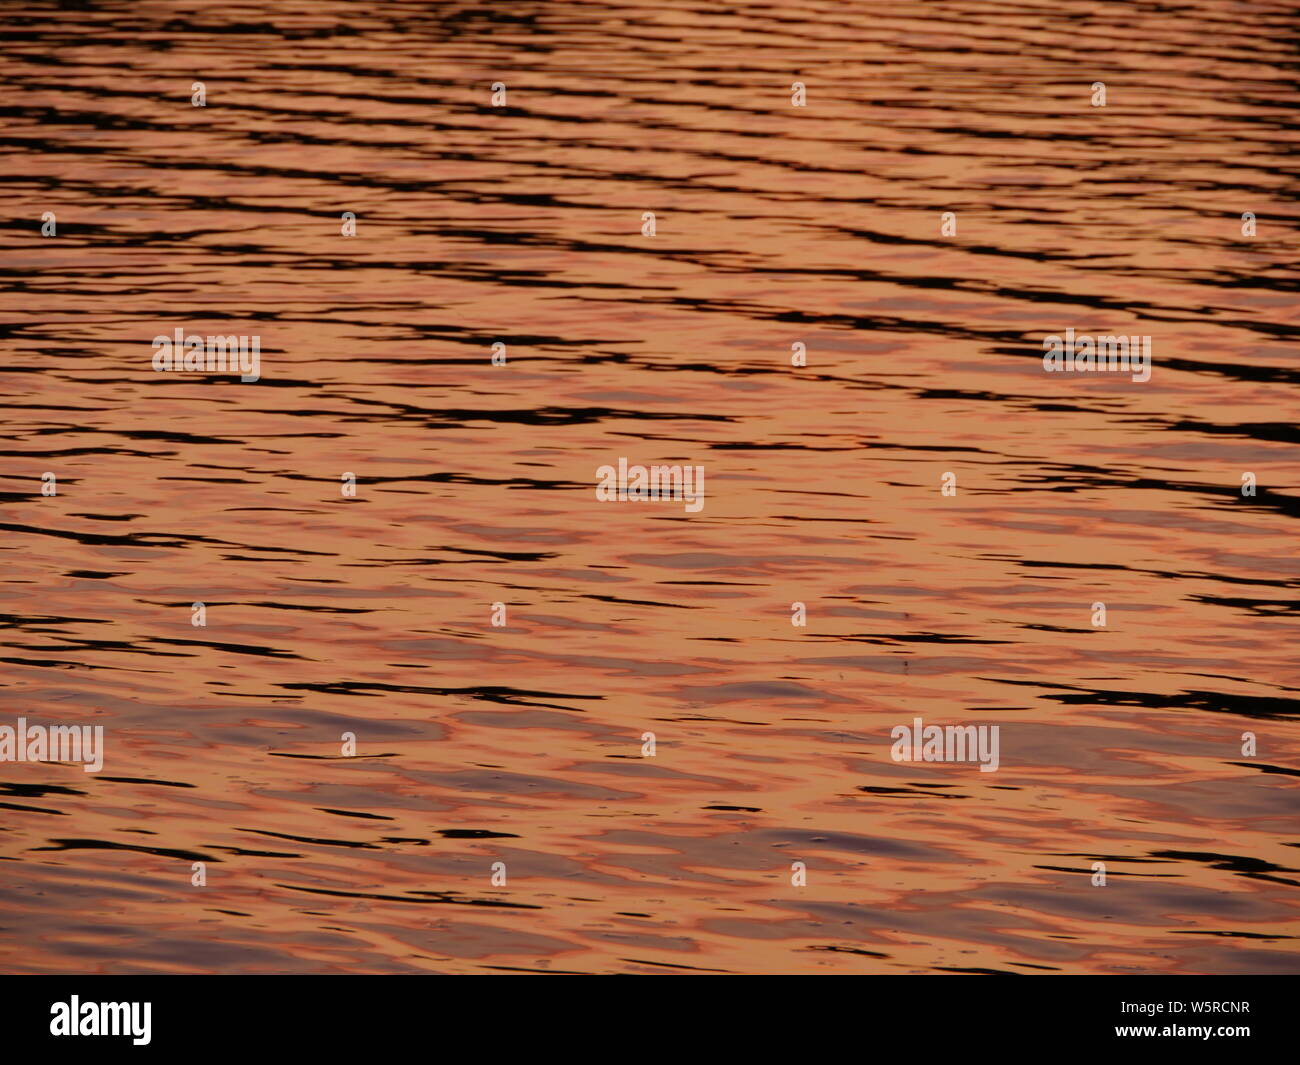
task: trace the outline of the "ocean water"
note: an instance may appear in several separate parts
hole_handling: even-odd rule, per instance
[[[152,0],[4,8],[0,417],[0,723],[103,727],[103,764],[0,762],[0,968],[7,972],[1295,973],[1298,963],[1298,359],[1297,10],[1295,3],[855,2],[459,3]],[[1045,371],[1045,336],[1149,336],[1151,375]],[[894,760],[893,729],[923,725],[998,727],[999,765]],[[154,336],[257,336],[259,374],[154,371]],[[599,466],[702,466],[704,502],[599,500]]]

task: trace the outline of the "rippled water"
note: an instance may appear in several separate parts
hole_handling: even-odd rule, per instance
[[[0,965],[17,972],[1297,972],[1297,961],[1297,527],[1297,6],[1290,3],[691,3],[132,2],[9,5],[4,26],[2,567],[4,720],[104,726],[105,765],[0,764]],[[261,380],[153,371],[151,338],[175,330],[261,336]],[[1152,378],[1043,372],[1043,336],[1067,330],[1152,336]],[[1000,726],[1001,768],[891,760],[891,728],[924,722]],[[619,460],[704,466],[706,505],[596,501],[596,468]]]

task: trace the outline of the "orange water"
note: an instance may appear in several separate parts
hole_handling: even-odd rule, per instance
[[[1297,269],[1295,4],[1197,1],[1176,8],[1053,0],[1029,3],[457,3],[187,2],[13,5],[4,12],[3,446],[0,450],[3,720],[104,726],[105,765],[0,763],[0,967],[9,972],[1295,972],[1297,968],[1297,586]],[[1043,372],[1042,337],[1066,330],[1152,336],[1152,378]],[[151,337],[185,331],[261,336],[261,380],[153,371]],[[1000,726],[1001,767],[892,761],[890,731],[914,720]],[[704,466],[706,505],[597,501],[595,469],[619,460]]]

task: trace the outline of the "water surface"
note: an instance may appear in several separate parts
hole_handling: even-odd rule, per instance
[[[0,764],[0,965],[9,972],[1295,973],[1297,922],[1297,436],[1297,7],[1290,3],[897,2],[708,3],[129,2],[10,4],[3,15],[0,535],[3,721],[103,725],[106,765]],[[261,380],[153,371],[151,339],[175,329],[261,336]],[[1066,330],[1152,336],[1152,379],[1043,372],[1042,338]],[[1001,767],[892,761],[889,730],[914,720],[1000,726]],[[619,460],[704,465],[707,505],[597,502],[595,468]]]

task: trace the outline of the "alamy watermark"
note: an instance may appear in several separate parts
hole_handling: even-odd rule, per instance
[[[916,717],[911,726],[899,725],[890,730],[893,741],[891,756],[895,762],[980,762],[980,772],[994,772],[999,768],[999,725],[924,726],[921,718]]]
[[[260,376],[260,336],[227,335],[205,336],[185,333],[183,327],[176,327],[173,336],[158,335],[151,342],[155,350],[152,362],[154,372],[240,372],[242,382],[256,382]]]
[[[1147,381],[1151,373],[1151,336],[1076,335],[1074,328],[1066,328],[1064,337],[1054,334],[1043,338],[1043,367],[1048,372],[1132,372],[1132,382],[1141,383]]]
[[[69,1002],[56,1002],[51,1005],[50,1034],[54,1036],[131,1036],[133,1045],[148,1045],[151,1040],[151,1002],[81,1002],[78,995],[72,995]]]
[[[702,465],[629,465],[626,457],[619,457],[618,466],[604,465],[597,469],[596,475],[599,480],[595,490],[597,499],[601,501],[683,501],[685,512],[698,513],[704,506],[704,470]]]
[[[54,725],[49,727],[38,725],[28,726],[24,717],[18,717],[17,726],[6,725],[0,726],[0,761],[57,762],[84,762],[83,770],[88,773],[100,772],[104,763],[103,726]]]

